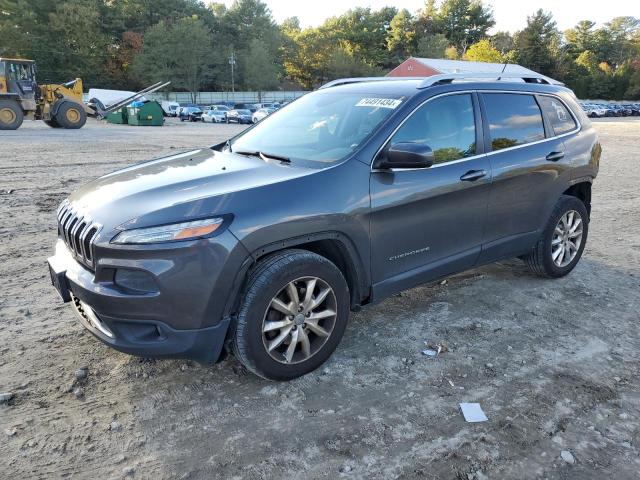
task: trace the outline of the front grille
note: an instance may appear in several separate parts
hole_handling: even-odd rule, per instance
[[[78,261],[93,269],[94,265],[93,250],[93,241],[99,230],[99,225],[94,222],[88,217],[73,209],[71,205],[66,201],[59,207],[57,216],[58,226],[58,234]]]

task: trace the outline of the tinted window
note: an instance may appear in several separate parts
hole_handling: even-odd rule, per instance
[[[563,103],[554,97],[546,96],[539,96],[538,100],[541,107],[551,124],[556,136],[574,130],[577,126],[573,118]]]
[[[540,140],[545,138],[543,122],[540,109],[533,95],[517,94],[501,94],[483,94],[486,111],[490,132],[492,149],[497,150]]]
[[[394,135],[391,141],[391,145],[402,142],[410,142],[426,144],[434,151],[435,164],[458,159],[476,154],[476,142],[475,123],[472,98],[470,94],[460,94],[441,97],[426,103],[413,113]]]

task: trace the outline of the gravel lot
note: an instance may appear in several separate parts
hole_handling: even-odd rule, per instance
[[[81,327],[70,306],[61,303],[50,285],[45,263],[56,237],[54,211],[59,202],[86,180],[147,158],[217,142],[240,130],[238,126],[170,123],[163,128],[114,126],[91,121],[80,131],[52,130],[42,123],[28,122],[18,132],[0,132],[0,273],[3,285],[0,301],[0,390],[13,396],[0,398],[0,478],[112,478],[195,479],[258,478],[449,479],[636,479],[640,477],[640,200],[640,119],[608,119],[596,122],[604,150],[599,177],[594,186],[593,215],[585,257],[570,276],[554,281],[536,278],[516,259],[458,275],[443,283],[417,288],[353,315],[343,341],[325,368],[291,383],[269,383],[245,372],[233,358],[209,368],[187,361],[153,361],[128,356],[106,348]],[[490,420],[481,424],[465,423],[458,402],[479,402]],[[450,350],[434,360],[420,354],[425,340],[447,342]]]

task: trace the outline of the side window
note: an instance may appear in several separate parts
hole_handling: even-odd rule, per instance
[[[549,120],[552,126],[555,135],[560,135],[574,130],[577,126],[575,121],[567,109],[562,102],[555,98],[550,96],[542,95],[538,97],[538,101],[545,115]]]
[[[472,98],[470,94],[461,94],[441,97],[426,103],[414,112],[393,136],[390,143],[391,145],[402,142],[422,143],[428,145],[434,153],[435,163],[440,163],[455,160],[474,155],[476,151],[476,130]]]
[[[492,150],[498,150],[541,140],[545,138],[543,121],[540,109],[534,97],[527,94],[489,93],[483,95],[487,119],[489,126]]]

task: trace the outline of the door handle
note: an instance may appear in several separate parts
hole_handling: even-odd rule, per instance
[[[487,172],[484,170],[471,170],[461,176],[460,179],[462,181],[475,181],[486,176]]]
[[[564,156],[564,152],[560,151],[553,151],[547,155],[546,158],[547,161],[552,161],[554,162],[559,160],[563,158]]]

